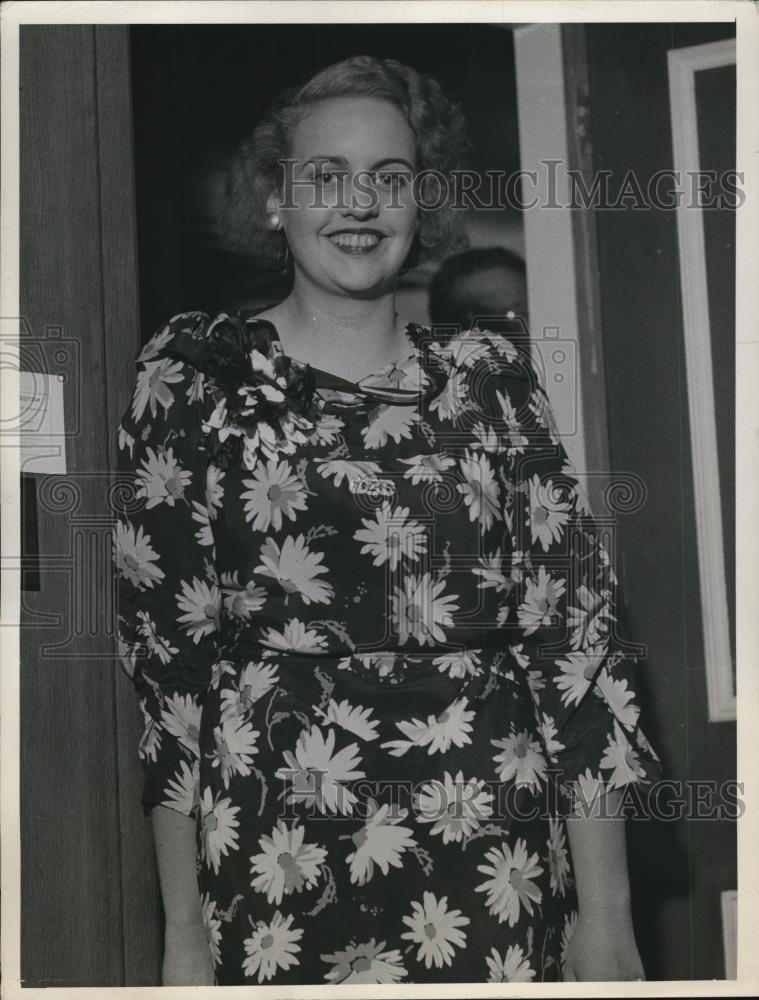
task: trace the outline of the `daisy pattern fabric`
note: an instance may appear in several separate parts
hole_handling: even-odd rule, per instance
[[[409,324],[410,356],[357,386],[283,362],[275,328],[253,314],[175,316],[140,351],[133,399],[119,429],[119,470],[132,489],[118,509],[114,533],[120,651],[140,699],[146,727],[138,750],[145,771],[144,810],[162,804],[196,819],[199,885],[217,984],[499,982],[559,980],[577,914],[564,817],[574,795],[654,780],[659,762],[640,729],[636,666],[615,631],[616,576],[556,430],[549,404],[529,359],[504,338],[474,330],[438,343],[427,328]]]

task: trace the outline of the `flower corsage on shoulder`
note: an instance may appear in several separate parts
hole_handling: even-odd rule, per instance
[[[203,367],[217,405],[202,429],[212,440],[211,457],[216,465],[223,467],[241,461],[247,469],[253,470],[261,459],[275,459],[280,454],[292,454],[297,445],[306,442],[320,414],[321,401],[317,393],[314,375],[309,367],[292,364],[265,323],[253,323],[222,313],[210,325],[206,334],[207,351]]]

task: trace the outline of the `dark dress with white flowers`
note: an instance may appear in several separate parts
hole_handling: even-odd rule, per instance
[[[254,315],[186,313],[172,319],[139,352],[134,397],[119,429],[119,469],[135,489],[117,512],[113,551],[118,573],[120,650],[137,689],[146,723],[139,751],[145,770],[144,809],[161,804],[197,819],[198,882],[219,985],[309,983],[534,982],[559,979],[577,913],[564,818],[568,808],[604,789],[652,781],[659,762],[640,730],[634,659],[618,635],[615,616],[616,576],[556,431],[546,397],[526,354],[498,335],[471,331],[440,342],[424,326],[408,325],[409,358],[357,385],[310,370],[283,356],[274,327]]]

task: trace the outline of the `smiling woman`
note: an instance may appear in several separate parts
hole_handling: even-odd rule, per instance
[[[287,354],[355,380],[409,352],[404,320],[394,313],[398,275],[428,259],[439,259],[468,243],[459,214],[435,192],[435,177],[451,178],[469,145],[460,108],[447,100],[437,82],[392,60],[378,60],[359,56],[327,68],[298,90],[289,90],[280,96],[238,152],[229,171],[222,225],[229,245],[245,252],[262,265],[275,261],[291,270],[293,292],[278,306],[260,314],[274,324]],[[318,318],[324,291],[331,293],[333,305],[326,320],[329,336],[315,333],[326,317]]]
[[[394,180],[385,179],[385,185],[399,184],[411,173],[435,172],[448,178],[461,164],[469,145],[465,120],[459,107],[446,99],[437,81],[395,61],[358,56],[327,68],[299,88],[290,88],[279,95],[230,163],[221,222],[227,244],[246,253],[261,264],[284,265],[287,245],[283,232],[267,228],[267,201],[272,191],[284,191],[286,204],[291,204],[288,183],[296,169],[306,170],[306,159],[315,158],[308,175],[315,181],[320,172],[334,166],[332,184],[339,173],[344,182],[348,167],[342,158],[335,162],[328,158],[343,151],[330,145],[324,136],[310,132],[315,141],[306,158],[296,156],[292,146],[297,126],[316,112],[323,101],[367,100],[377,116],[394,119],[396,148],[383,148],[374,163],[370,159],[370,149],[352,143],[361,168],[368,167],[371,173],[382,167]],[[446,199],[436,199],[435,211],[420,207],[419,226],[404,267],[410,268],[427,259],[437,260],[468,244],[461,218]],[[340,126],[340,117],[334,117],[331,135],[341,143],[350,141],[352,131]],[[416,201],[427,202],[427,189],[435,184],[431,176],[426,179]],[[363,117],[350,117],[351,129],[365,125]],[[310,128],[304,123],[304,140]],[[392,157],[402,155],[400,163]]]
[[[419,176],[452,171],[464,146],[463,119],[434,81],[392,60],[355,56],[280,97],[231,166],[226,215],[230,231],[259,260],[289,262],[293,288],[284,300],[255,313],[180,313],[159,330],[140,352],[133,402],[119,429],[120,466],[135,481],[134,502],[120,515],[115,534],[121,650],[144,710],[145,809],[152,817],[166,921],[164,984],[469,982],[640,978],[642,972],[631,928],[623,830],[618,823],[566,815],[590,799],[612,805],[621,787],[652,780],[659,762],[640,729],[635,670],[614,630],[616,579],[529,357],[504,338],[475,328],[443,338],[396,313],[397,278],[412,260],[447,254],[464,240],[449,204],[420,198]]]
[[[358,97],[321,100],[293,129],[290,148],[294,168],[292,182],[283,197],[275,191],[266,198],[271,227],[281,228],[293,258],[296,275],[292,294],[276,309],[263,314],[278,327],[286,352],[315,363],[326,349],[336,374],[361,375],[382,363],[390,363],[403,343],[403,330],[397,326],[395,341],[383,338],[377,324],[385,324],[393,309],[396,278],[410,253],[419,222],[411,183],[381,186],[386,177],[373,165],[382,161],[415,166],[415,137],[401,110],[381,99]],[[345,332],[319,344],[303,318],[328,296],[339,300]],[[356,324],[355,319],[366,314],[368,302],[377,320],[370,324]],[[345,352],[344,337],[350,337],[353,353]],[[369,362],[370,369],[359,370]]]

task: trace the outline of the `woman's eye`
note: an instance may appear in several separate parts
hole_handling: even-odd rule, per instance
[[[375,183],[388,188],[399,188],[403,186],[407,183],[407,178],[405,174],[379,171],[375,175]]]
[[[338,180],[341,175],[338,172],[329,170],[323,170],[315,173],[315,181],[324,185],[332,185]]]

